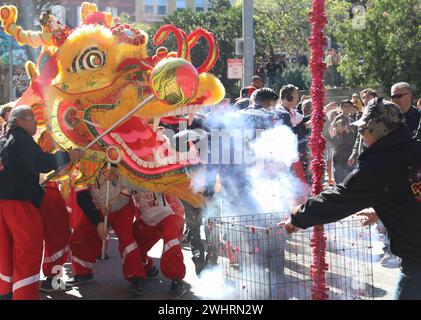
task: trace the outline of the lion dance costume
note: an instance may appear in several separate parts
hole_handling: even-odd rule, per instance
[[[98,137],[141,102],[152,97],[147,104],[136,112],[133,116],[106,135],[85,152],[85,157],[77,163],[70,165],[54,179],[64,186],[83,187],[91,183],[106,162],[119,159],[117,166],[119,175],[134,185],[155,192],[162,192],[183,199],[198,208],[203,202],[203,197],[190,189],[190,180],[184,169],[199,162],[197,150],[192,149],[188,152],[177,152],[170,147],[168,140],[156,128],[161,119],[174,119],[178,115],[193,114],[203,107],[218,104],[226,93],[219,80],[208,72],[218,60],[219,52],[213,34],[203,29],[197,29],[189,35],[172,25],[163,25],[152,39],[155,45],[160,46],[171,34],[175,36],[178,47],[177,52],[170,52],[164,47],[159,47],[153,56],[148,56],[146,48],[149,36],[143,31],[126,24],[121,24],[108,12],[99,12],[96,5],[84,2],[81,6],[81,24],[72,30],[49,14],[42,14],[40,21],[42,30],[37,32],[24,30],[16,24],[18,13],[15,6],[0,7],[0,19],[5,32],[16,39],[19,44],[42,49],[37,64],[27,61],[26,69],[32,83],[17,103],[31,106],[38,122],[40,133],[38,142],[44,151],[67,150],[74,148],[83,148]],[[45,238],[48,257],[43,261],[51,264],[65,259],[68,249],[68,235],[61,232],[52,232]],[[202,38],[207,41],[209,49],[207,59],[197,68],[191,62],[190,51]],[[61,214],[62,219],[48,219],[46,214],[44,220],[44,230],[66,230],[69,218]],[[57,203],[56,207],[63,211],[63,201],[58,193],[51,190],[48,194],[50,203]],[[44,266],[44,271],[49,273],[48,266]]]

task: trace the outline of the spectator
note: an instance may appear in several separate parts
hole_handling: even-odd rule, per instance
[[[248,108],[250,104],[250,99],[248,98],[241,98],[243,99],[239,99],[235,102],[234,107],[235,110],[242,110]]]
[[[304,182],[306,181],[305,172],[305,163],[307,163],[307,159],[305,157],[305,149],[307,129],[303,123],[303,115],[295,110],[298,103],[298,88],[291,84],[283,86],[280,90],[280,100],[275,107],[275,118],[274,120],[291,128],[291,129],[297,136],[298,141],[299,161],[292,164],[292,168],[296,176]]]
[[[262,86],[262,81],[260,77],[258,76],[253,76],[251,85],[246,87],[243,87],[240,92],[240,97],[235,100],[238,100],[248,98],[250,98],[252,94],[256,89],[260,89]]]
[[[280,90],[280,102],[276,105],[275,110],[277,115],[276,120],[281,121],[283,124],[288,126],[293,129],[295,127],[303,120],[303,115],[297,112],[295,109],[298,103],[298,88],[291,84],[283,86]]]
[[[252,81],[251,86],[252,86],[257,89],[258,89],[262,88],[263,84],[262,80],[259,76],[255,75],[252,77]]]
[[[304,122],[306,122],[310,119],[312,111],[312,104],[311,99],[307,98],[308,99],[303,100],[302,105],[302,113],[304,117]]]
[[[298,149],[300,160],[303,166],[307,182],[310,184],[311,182],[311,175],[310,166],[311,152],[308,143],[308,138],[311,133],[311,114],[312,106],[310,98],[302,101],[302,108],[303,120],[297,127]]]
[[[247,86],[249,87],[243,87],[240,92],[240,96],[235,100],[237,101],[243,99],[249,99],[254,91],[256,90],[256,88],[251,86]]]
[[[254,73],[255,75],[260,77],[262,80],[262,82],[266,82],[264,81],[265,79],[265,70],[264,65],[260,64],[262,63],[257,63],[257,65]]]
[[[0,107],[0,121],[2,121],[2,123],[7,122],[9,121],[10,113],[12,109],[12,103],[10,102],[1,106]]]
[[[419,186],[421,182],[421,177],[415,173],[421,171],[421,143],[411,139],[411,136],[404,124],[404,116],[396,104],[378,98],[370,101],[362,118],[356,122],[367,148],[359,158],[359,166],[345,180],[344,185],[337,186],[332,190],[325,191],[318,195],[307,200],[306,203],[293,209],[291,218],[278,224],[284,226],[288,233],[296,232],[301,228],[305,229],[312,226],[334,222],[351,215],[365,208],[373,207],[384,224],[390,236],[392,251],[401,258],[401,273],[395,289],[394,299],[421,299],[421,214],[421,194],[415,186]]]
[[[300,99],[300,101],[298,105],[297,104],[296,109],[299,113],[303,114],[302,105],[304,100],[310,99],[310,97],[306,95],[302,95]]]
[[[370,100],[375,98],[379,96],[378,95],[377,93],[374,89],[368,88],[366,89],[365,89],[360,92],[360,96],[364,105],[364,106],[368,106],[367,105]]]
[[[333,159],[332,161],[333,153],[333,145],[332,145],[329,132],[332,124],[335,119],[339,114],[339,110],[338,106],[336,102],[329,102],[324,108],[324,112],[326,116],[326,120],[324,124],[322,136],[326,139],[326,152],[325,154],[327,166],[326,166],[328,177],[328,185],[334,185],[333,172]]]
[[[273,57],[272,56],[269,60],[269,62],[267,62],[265,67],[267,71],[268,84],[269,86],[273,86],[275,83],[276,76],[280,67],[280,64],[276,63],[275,62]]]
[[[351,154],[348,160],[348,164],[351,168],[352,167],[354,166],[358,157],[362,152],[364,147],[362,141],[361,135],[357,135],[355,143]],[[372,89],[368,88],[363,90],[360,93],[364,106],[366,106],[370,100],[375,98],[378,96],[376,91]],[[360,118],[359,116],[358,119]]]
[[[363,102],[360,97],[357,93],[354,93],[351,100],[353,104],[360,116],[362,115],[364,105]]]
[[[355,133],[354,129],[350,127],[351,122],[350,113],[353,107],[351,100],[344,100],[341,104],[342,113],[337,116],[333,122],[330,131],[330,138],[333,148],[333,157],[334,175],[336,184],[342,183],[343,180],[352,169],[348,164],[348,158],[352,151],[355,141]]]
[[[270,88],[266,87],[263,87],[253,92],[252,96],[250,99],[250,104],[249,108],[266,112],[270,112],[273,108],[274,107],[279,96],[278,95],[275,91]]]
[[[419,126],[421,117],[421,110],[419,110],[414,106],[412,104],[413,93],[409,84],[405,82],[399,82],[394,84],[391,88],[391,100],[399,106],[404,114],[406,119],[406,124],[413,137],[417,134],[417,130]]]

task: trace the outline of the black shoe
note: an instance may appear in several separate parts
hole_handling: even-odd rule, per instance
[[[205,262],[202,254],[198,256],[194,256],[193,255],[192,260],[195,266],[195,269],[196,275],[200,275],[205,266]]]
[[[172,280],[171,288],[170,289],[170,293],[173,299],[178,299],[182,297],[187,291],[184,281],[182,281]]]
[[[144,294],[145,281],[143,278],[139,277],[134,277],[129,281],[131,282],[128,288],[128,292],[134,295],[141,296]]]
[[[8,293],[10,294],[0,295],[0,301],[5,300],[12,300],[12,293]]]
[[[47,277],[46,279],[41,281],[40,289],[39,290],[46,293],[51,292],[62,292],[72,290],[73,286],[66,283],[61,279],[58,279],[56,283],[53,286],[53,277]]]
[[[148,278],[155,277],[159,274],[159,270],[154,266],[152,266],[146,273],[146,275]]]
[[[102,256],[101,255],[96,258],[96,260],[104,260],[108,260],[109,258],[108,254],[106,252],[105,257],[106,258],[102,259]]]
[[[94,277],[94,276],[91,272],[90,274],[84,275],[75,275],[73,279],[73,280],[67,282],[67,284],[74,286],[80,286],[90,284],[95,282]]]

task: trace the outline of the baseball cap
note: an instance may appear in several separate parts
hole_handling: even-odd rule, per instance
[[[375,98],[370,100],[363,113],[360,119],[356,121],[351,124],[359,127],[367,125],[370,133],[377,139],[379,139],[385,136],[394,131],[402,125],[405,124],[405,117],[400,108],[394,103],[390,101],[385,101],[381,98]]]

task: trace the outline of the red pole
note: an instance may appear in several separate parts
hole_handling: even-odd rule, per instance
[[[325,117],[323,110],[325,90],[324,91],[323,77],[326,66],[324,62],[324,52],[327,42],[324,33],[324,28],[327,22],[325,14],[325,0],[312,0],[312,7],[309,18],[313,30],[309,39],[309,45],[311,49],[310,68],[312,79],[311,94],[312,106],[313,110],[312,117],[312,132],[310,138],[310,145],[312,152],[313,158],[311,166],[313,180],[312,189],[312,194],[317,196],[323,189],[323,182],[325,170],[324,154],[326,142],[322,135],[323,128]],[[312,300],[326,300],[328,297],[328,289],[326,285],[326,279],[325,272],[328,268],[325,257],[326,243],[326,238],[324,234],[324,227],[322,225],[313,227],[311,243],[313,258],[311,267],[312,285]]]

